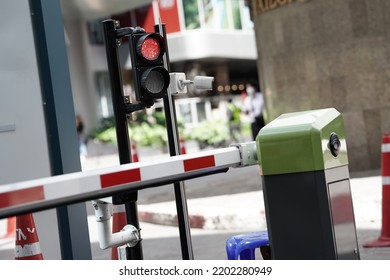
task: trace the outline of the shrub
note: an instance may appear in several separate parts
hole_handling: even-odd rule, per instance
[[[167,132],[164,112],[155,111],[152,115],[148,115],[145,111],[136,112],[135,121],[130,121],[128,126],[129,132],[129,137],[141,146],[152,147],[162,147],[166,146],[168,141],[167,136]],[[117,143],[115,125],[115,121],[113,117],[100,120],[98,128],[91,133],[92,138],[105,142]],[[178,122],[179,129],[183,127],[182,123]]]
[[[220,147],[225,146],[229,138],[228,127],[226,121],[220,120],[215,120],[211,121],[206,121],[201,123],[196,127],[193,128],[185,134],[186,139],[190,139],[198,142],[201,148],[209,146],[216,147]]]

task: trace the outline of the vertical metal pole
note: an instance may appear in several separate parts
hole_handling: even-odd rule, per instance
[[[183,260],[194,260],[192,245],[190,227],[185,189],[184,181],[174,183],[174,189],[178,220],[182,255]],[[165,116],[166,120],[169,150],[172,157],[180,154],[180,148],[175,107],[173,97],[169,88],[168,89],[168,96],[163,98]],[[155,31],[159,33],[166,39],[166,32],[165,25],[161,24],[155,26]],[[168,46],[165,58],[165,67],[170,72],[168,49]]]
[[[113,20],[104,20],[103,25],[107,60],[110,79],[112,98],[114,114],[116,126],[116,132],[120,164],[124,164],[131,163],[131,153],[130,144],[123,92],[121,75],[118,51],[118,42],[116,30],[116,22]],[[138,191],[133,192],[115,197],[113,197],[113,202],[118,201],[116,204],[120,204],[119,201],[123,201],[125,203],[127,224],[128,223],[139,229],[139,224],[137,208]],[[127,259],[142,260],[143,256],[141,241],[136,246],[126,248]]]
[[[57,175],[74,172],[81,170],[76,132],[75,117],[70,81],[64,33],[64,28],[61,18],[60,0],[30,0],[30,5],[37,55],[43,102],[46,118],[46,127],[48,138],[51,169],[52,175]],[[92,259],[87,220],[86,203],[78,203],[57,208],[57,215],[60,239],[61,257],[66,260],[77,259]]]

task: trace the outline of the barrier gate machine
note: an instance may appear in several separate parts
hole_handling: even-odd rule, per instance
[[[263,128],[257,137],[257,145],[258,153],[261,158],[263,177],[263,187],[270,244],[273,258],[278,259],[359,259],[359,255],[349,177],[347,150],[342,116],[334,108],[286,114],[279,117]]]

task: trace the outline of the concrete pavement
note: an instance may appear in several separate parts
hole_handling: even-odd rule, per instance
[[[254,191],[236,194],[229,194],[202,198],[190,199],[187,201],[192,228],[215,229],[231,229],[262,228],[266,227],[264,203],[262,191]],[[369,228],[380,228],[381,218],[381,176],[372,176],[374,177],[356,178],[351,178],[351,190],[356,221],[357,225],[363,225]],[[138,208],[141,221],[169,225],[177,225],[175,201],[169,201],[167,202],[139,205]]]

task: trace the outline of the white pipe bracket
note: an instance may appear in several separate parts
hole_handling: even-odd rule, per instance
[[[98,234],[99,244],[101,249],[105,249],[125,244],[129,247],[133,247],[138,244],[141,239],[140,238],[139,230],[132,225],[127,225],[120,231],[112,234],[112,226],[111,219],[113,211],[112,210],[112,204],[105,202],[101,200],[93,200],[92,203],[95,211],[95,215],[97,223]]]

